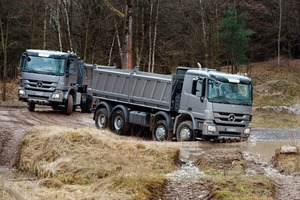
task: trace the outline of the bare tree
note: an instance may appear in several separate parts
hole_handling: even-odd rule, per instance
[[[70,22],[68,8],[68,4],[69,0],[63,0],[62,3],[63,4],[64,12],[66,16],[67,31],[68,35],[69,43],[70,50],[73,51],[72,39],[71,34]],[[71,2],[72,4],[72,1]]]
[[[283,1],[279,0],[279,21],[278,36],[278,46],[277,44],[278,53],[277,66],[281,65],[280,64],[280,49],[281,35],[282,19],[282,2]]]
[[[203,42],[204,47],[205,61],[205,66],[207,66],[207,59],[208,55],[207,48],[206,30],[205,15],[204,11],[205,9],[204,4],[202,0],[199,0],[200,8],[201,17],[202,25]]]
[[[5,2],[4,2],[1,0],[0,1],[0,8],[1,12],[0,17],[0,30],[1,42],[1,46],[3,54],[3,66],[2,85],[3,83],[2,92],[2,101],[5,101],[6,99],[6,87],[8,62],[7,63],[8,57],[8,40],[10,32],[10,22],[11,24],[10,17],[11,17],[9,11],[4,12],[3,7]],[[6,14],[4,20],[2,17],[2,13],[4,13]]]
[[[155,64],[155,56],[156,48],[157,32],[158,21],[159,9],[159,4],[160,0],[157,0],[156,11],[155,23],[154,28],[154,36],[153,40],[152,55],[151,70],[152,74],[154,72]],[[151,41],[151,38],[150,39]]]
[[[132,69],[133,65],[132,58],[132,45],[133,33],[132,29],[133,25],[133,1],[131,0],[127,0],[126,3],[124,23],[124,31],[125,39],[123,49],[124,47],[124,52],[123,57],[124,55],[123,61],[123,65],[122,67],[126,69]]]

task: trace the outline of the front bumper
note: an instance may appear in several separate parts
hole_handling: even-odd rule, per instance
[[[202,126],[202,136],[207,137],[211,137],[221,139],[245,139],[249,138],[251,131],[251,127],[249,126],[244,127],[234,126],[227,126],[217,125],[213,123],[209,123],[205,122]]]
[[[43,105],[49,105],[55,103],[63,103],[64,101],[64,93],[59,91],[53,92],[47,92],[31,90],[26,90],[22,88],[19,88],[18,94],[19,96],[19,100],[22,101],[26,102],[30,102]]]

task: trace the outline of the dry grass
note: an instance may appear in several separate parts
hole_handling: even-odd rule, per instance
[[[261,175],[254,175],[250,176],[246,175],[232,176],[225,176],[221,174],[213,176],[209,176],[208,179],[213,182],[213,190],[214,192],[213,199],[228,200],[251,200],[255,199],[264,200],[270,200],[274,199],[273,194],[275,190],[274,186],[271,180],[265,176]]]
[[[18,101],[18,90],[19,86],[18,79],[14,79],[16,80],[11,80],[6,83],[6,100],[4,103],[2,100],[2,92],[3,84],[0,80],[0,105],[5,106],[23,106],[27,105],[23,102]]]
[[[253,120],[251,124],[252,127],[256,127],[273,128],[300,128],[300,116],[292,115],[294,114],[284,113],[278,113],[271,111],[266,110],[263,110],[259,111],[254,111],[253,114]]]
[[[157,143],[120,138],[107,131],[100,131],[96,129],[87,128],[79,129],[52,127],[36,127],[32,128],[25,138],[22,147],[22,151],[20,156],[19,169],[23,171],[33,173],[37,178],[37,182],[27,182],[19,183],[19,189],[22,194],[26,194],[32,199],[57,199],[56,196],[60,199],[120,199],[148,199],[155,190],[161,190],[164,184],[164,175],[169,172],[175,169],[175,160],[178,153],[178,149]]]
[[[276,61],[271,61],[251,64],[252,68],[251,72],[251,76],[254,82],[254,102],[255,106],[274,106],[289,105],[293,105],[300,102],[300,76],[299,78],[300,70],[300,60],[289,60],[287,59],[282,61],[281,67],[277,67]]]
[[[246,200],[258,199],[265,200],[269,200],[273,199],[274,186],[271,180],[265,176],[257,174],[251,175],[246,174],[245,170],[247,166],[246,160],[244,159],[240,150],[236,149],[213,149],[205,152],[205,154],[198,159],[197,166],[206,174],[203,178],[211,182],[213,186],[212,191],[213,195],[213,199],[220,199],[225,200],[229,199]]]

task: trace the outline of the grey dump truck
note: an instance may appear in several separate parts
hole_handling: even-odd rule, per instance
[[[148,127],[152,135],[153,140],[158,141],[168,140],[187,141],[198,139],[221,140],[245,140],[249,137],[251,130],[249,124],[252,117],[252,106],[253,92],[251,79],[241,75],[236,75],[218,72],[214,70],[193,68],[178,67],[175,74],[171,75],[165,75],[142,72],[137,69],[129,70],[96,68],[94,72],[92,87],[88,89],[90,94],[93,96],[94,118],[96,127],[101,128],[109,128],[114,132],[118,134],[125,134],[132,130],[132,126]]]
[[[92,97],[87,94],[87,88],[91,86],[94,65],[85,64],[75,53],[55,51],[39,50],[27,50],[22,55],[20,63],[21,73],[19,91],[18,90],[19,100],[21,101],[28,102],[28,111],[35,111],[35,104],[48,105],[55,109],[63,110],[68,116],[75,110],[77,106],[80,106],[82,112],[89,112],[92,104]]]

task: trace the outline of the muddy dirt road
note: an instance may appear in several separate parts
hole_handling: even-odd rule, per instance
[[[49,109],[49,107],[37,107],[35,112],[30,112],[25,108],[0,107],[0,166],[4,166],[9,167],[14,166],[17,160],[18,149],[21,142],[27,130],[31,127],[35,125],[52,125],[72,127],[74,128],[79,127],[90,126],[94,126],[94,122],[91,113],[88,114],[79,112],[75,112],[70,116],[65,115],[59,111],[54,111]]]
[[[18,157],[18,150],[24,136],[29,128],[35,125],[48,125],[65,126],[75,128],[90,126],[94,128],[93,113],[84,114],[78,111],[73,113],[71,116],[67,116],[60,112],[51,110],[49,107],[37,107],[35,112],[29,112],[26,108],[0,107],[0,167],[12,167],[16,164]],[[248,142],[244,142],[228,144],[220,144],[205,142],[194,142],[189,144],[197,145],[197,152],[203,152],[212,148],[238,148],[245,152],[251,152],[246,155],[255,155],[247,158],[249,162],[255,164],[252,170],[257,171],[261,171],[272,179],[277,186],[276,195],[276,199],[300,199],[300,176],[288,176],[282,175],[274,170],[269,165],[270,158],[274,155],[275,149],[284,143],[292,141],[300,141],[300,129],[254,129]],[[174,174],[176,181],[171,181],[169,187],[171,196],[165,196],[169,199],[176,199],[187,194],[187,190],[192,190],[190,198],[205,199],[210,199],[209,193],[205,193],[206,189],[201,182],[198,185],[203,185],[202,191],[198,188],[194,188],[190,185],[196,185],[198,184],[185,184],[187,180],[181,180],[175,177],[182,174],[180,170],[179,173]],[[192,161],[186,161],[187,165],[182,166],[183,174],[183,177],[190,177],[185,175],[192,173],[191,177],[200,172],[194,167]],[[174,195],[174,190],[179,193]],[[180,142],[178,146],[182,145]]]

